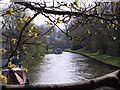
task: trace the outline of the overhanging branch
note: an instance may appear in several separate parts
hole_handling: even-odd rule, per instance
[[[15,4],[19,4],[25,6],[25,7],[30,9],[36,12],[40,12],[41,13],[42,12],[48,14],[61,15],[66,15],[75,16],[79,16],[92,17],[100,19],[106,20],[110,21],[115,19],[112,19],[104,17],[99,16],[99,14],[98,13],[94,14],[88,14],[84,12],[81,12],[77,11],[79,12],[75,11],[77,12],[71,11],[63,11],[55,10],[45,9],[47,8],[42,6],[38,7],[37,7],[33,5],[29,2],[15,2]],[[102,15],[105,15],[106,17],[107,14],[102,13]],[[113,14],[112,16],[114,16]]]
[[[79,16],[83,15],[83,13],[75,12],[67,11],[63,11],[53,10],[45,9],[45,7],[39,6],[41,7],[36,7],[30,3],[28,2],[15,2],[15,4],[19,4],[25,6],[25,7],[38,12],[43,12],[47,14],[51,14],[60,15],[77,15],[75,16],[81,15]],[[85,13],[84,15],[86,15]]]

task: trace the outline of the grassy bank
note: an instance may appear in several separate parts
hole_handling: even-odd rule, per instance
[[[91,58],[96,59],[96,60],[106,64],[109,65],[113,66],[118,67],[120,68],[120,58],[119,57],[115,57],[104,54],[96,53],[92,53],[81,50],[72,50],[68,49],[64,51],[66,51],[80,54],[81,54]]]

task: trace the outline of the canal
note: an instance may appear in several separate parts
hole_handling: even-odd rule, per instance
[[[57,84],[66,83],[77,82],[81,81],[98,77],[114,71],[116,70],[115,68],[111,67],[108,66],[100,63],[96,61],[82,55],[68,52],[64,52],[61,54],[56,55],[54,54],[49,54],[45,55],[42,59],[34,60],[25,61],[28,63],[25,63],[28,68],[29,68],[29,72],[27,73],[29,78],[30,84]]]

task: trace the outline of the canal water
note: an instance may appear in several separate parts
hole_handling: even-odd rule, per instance
[[[41,59],[35,60],[31,60],[27,61],[26,65],[29,69],[29,72],[27,73],[29,78],[30,84],[59,84],[66,83],[77,82],[81,81],[98,77],[114,71],[116,70],[115,68],[107,66],[89,58],[82,55],[68,52],[64,52],[61,54],[50,54],[44,55],[46,56]]]

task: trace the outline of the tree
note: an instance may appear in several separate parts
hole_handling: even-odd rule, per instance
[[[35,12],[32,18],[29,14],[28,16],[21,15],[18,18],[17,22],[20,23],[26,22],[21,29],[18,36],[18,40],[16,41],[13,39],[14,44],[16,42],[16,45],[14,50],[9,57],[9,60],[7,61],[10,61],[10,59],[14,54],[20,45],[22,41],[23,35],[25,38],[24,33],[24,32],[28,32],[31,37],[37,36],[37,33],[30,31],[25,30],[32,20],[40,14],[47,18],[48,18],[47,25],[51,25],[55,26],[70,39],[72,40],[73,39],[81,42],[82,41],[94,34],[96,33],[105,34],[103,33],[102,33],[98,30],[94,28],[94,30],[90,30],[89,28],[94,27],[94,23],[98,20],[102,23],[100,24],[105,24],[105,25],[108,29],[113,28],[111,29],[119,28],[119,20],[118,22],[119,16],[119,4],[120,2],[110,2],[112,3],[106,2],[96,2],[87,6],[84,2],[77,0],[73,1],[75,2],[67,2],[61,1],[63,2],[57,2],[53,1],[53,5],[49,6],[47,2],[43,1],[45,2],[12,2],[16,5],[21,5],[21,7],[17,7],[14,11],[12,7],[7,9],[1,16],[4,17],[5,15],[12,16],[15,11],[19,12],[24,11],[24,12],[29,9]],[[87,29],[85,26],[86,30],[87,31],[85,31],[87,35],[83,34],[74,36],[69,34],[70,32],[74,32],[73,28],[78,27],[78,26],[81,27],[87,24],[88,24],[89,26]],[[59,23],[64,23],[64,25],[66,28],[66,30],[61,29],[58,24],[61,24]],[[119,38],[115,35],[109,35],[108,33],[108,36],[115,40]],[[60,9],[64,8],[62,7],[70,9],[67,11],[63,10],[63,11]],[[75,18],[80,19],[77,21],[75,23],[73,19],[77,19]],[[58,16],[58,15],[62,15],[63,16]],[[71,24],[69,23],[66,22],[71,22]],[[56,16],[56,17],[53,16],[57,15]],[[2,24],[5,25],[5,24],[6,23]],[[18,28],[20,27],[15,27]],[[52,30],[51,28],[50,31]],[[56,2],[56,6],[55,4]],[[118,29],[117,30],[118,32]]]
[[[92,4],[86,5],[85,2],[77,0],[76,0],[72,2],[68,2],[60,1],[62,2],[55,1],[53,0],[52,4],[51,6],[49,2],[42,0],[44,1],[34,2],[13,2],[14,5],[19,5],[20,7],[15,8],[11,7],[1,11],[3,12],[0,16],[4,17],[7,16],[12,17],[17,17],[14,25],[17,25],[16,29],[19,29],[20,27],[20,31],[12,30],[9,31],[12,33],[12,36],[9,36],[3,33],[2,35],[5,36],[8,41],[7,42],[14,44],[14,48],[12,52],[8,55],[8,61],[6,65],[10,62],[10,58],[14,55],[15,55],[16,51],[18,51],[22,49],[23,46],[25,48],[24,44],[25,45],[40,45],[44,43],[39,42],[35,42],[33,39],[37,38],[38,36],[42,37],[51,32],[53,27],[56,27],[71,40],[75,40],[81,42],[89,38],[91,38],[91,36],[95,34],[97,35],[101,35],[106,36],[104,35],[108,36],[103,38],[108,38],[114,41],[119,40],[120,34],[119,36],[120,20],[120,2],[95,2]],[[39,15],[43,15],[44,17],[48,19],[48,20],[45,25],[52,26],[49,30],[44,33],[39,33],[36,31],[37,27],[35,25],[29,26],[34,19]],[[34,12],[33,16],[23,14],[23,15],[18,14],[17,16],[16,16],[13,14],[19,11],[20,12],[25,12],[28,10],[32,11]],[[77,35],[73,33],[75,29],[75,28],[80,27],[80,33],[77,33]],[[7,26],[6,25],[7,22],[2,21],[2,27],[7,27],[11,27],[11,26],[7,24]],[[61,24],[63,23],[63,27],[65,27],[65,29],[63,29],[58,25]],[[95,41],[91,43],[95,43],[97,46],[99,42],[96,43],[96,40],[94,39]],[[101,25],[103,27],[104,25],[104,29],[100,30]],[[111,33],[111,30],[116,30],[116,31]],[[13,38],[14,37],[13,34],[17,35],[15,36],[17,37]],[[30,28],[32,30],[30,30],[26,28]],[[81,29],[81,28],[85,28],[86,29]],[[120,41],[117,42],[120,43]],[[25,49],[24,53],[26,51]],[[99,30],[98,28],[99,26]]]
[[[2,42],[4,50],[6,50],[6,53],[4,52],[6,54],[6,58],[5,56],[4,59],[8,59],[7,63],[6,63],[5,67],[7,67],[9,62],[11,61],[10,58],[14,56],[19,55],[20,59],[24,59],[22,58],[26,56],[27,55],[28,57],[28,55],[32,57],[36,54],[36,56],[43,56],[44,50],[43,52],[44,48],[43,48],[44,46],[42,40],[38,35],[41,34],[41,30],[35,25],[32,23],[30,23],[34,17],[32,18],[29,14],[25,12],[20,12],[23,10],[22,6],[18,5],[16,5],[13,3],[11,3],[8,9],[3,10],[3,16],[1,17],[2,19],[2,27],[1,27],[3,38],[3,44]],[[31,50],[35,51],[32,53],[29,51]],[[31,45],[37,46],[39,47],[34,47]]]

